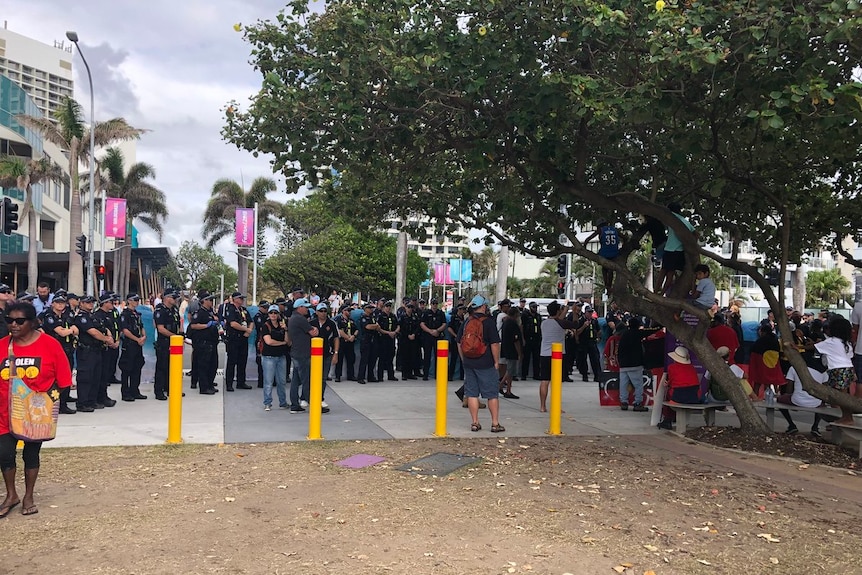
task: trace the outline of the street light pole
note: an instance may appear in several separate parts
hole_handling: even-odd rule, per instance
[[[89,211],[90,215],[89,226],[89,233],[90,249],[88,255],[88,263],[86,289],[87,295],[94,295],[93,282],[94,255],[93,248],[93,243],[95,239],[95,217],[94,206],[95,184],[95,135],[94,92],[91,71],[78,43],[79,38],[75,31],[67,31],[66,36],[68,40],[75,44],[79,55],[84,63],[87,73],[90,90],[90,139],[89,162]]]

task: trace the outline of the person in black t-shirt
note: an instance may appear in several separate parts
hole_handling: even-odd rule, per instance
[[[263,370],[263,402],[265,411],[270,411],[272,402],[272,387],[275,385],[279,402],[279,408],[288,409],[286,390],[287,327],[281,316],[281,311],[278,305],[273,304],[266,309],[267,320],[261,324],[258,332],[261,339],[260,353]]]
[[[220,323],[214,312],[214,295],[204,292],[198,295],[200,305],[194,317],[190,318],[190,327],[193,345],[193,359],[195,363],[194,369],[197,377],[200,394],[213,395],[218,391],[215,387],[215,378],[218,361],[217,346],[218,348]]]

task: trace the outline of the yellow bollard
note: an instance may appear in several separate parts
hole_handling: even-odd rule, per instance
[[[563,343],[552,343],[551,368],[550,393],[549,424],[549,429],[547,433],[551,435],[562,435],[561,428],[562,374],[563,352]]]
[[[321,435],[322,402],[323,386],[323,338],[316,337],[311,339],[311,353],[309,405],[309,431],[307,439],[312,440],[324,439]]]
[[[444,339],[439,339],[437,346],[436,377],[436,402],[435,435],[439,437],[445,437],[447,434],[447,403],[449,350],[448,341]]]
[[[168,435],[166,443],[171,444],[182,443],[181,431],[182,417],[182,399],[183,353],[184,337],[180,335],[173,335],[170,339],[169,383],[168,414]]]

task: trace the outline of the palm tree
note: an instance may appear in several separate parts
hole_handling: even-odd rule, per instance
[[[68,153],[71,188],[70,223],[70,246],[75,245],[75,238],[81,235],[82,225],[82,213],[78,172],[80,162],[88,162],[90,157],[90,132],[84,122],[82,108],[75,100],[66,97],[54,114],[56,123],[45,117],[23,115],[16,117],[22,125],[40,133],[46,139]],[[146,131],[131,126],[122,118],[116,118],[103,122],[98,122],[92,127],[95,146],[99,148],[115,142],[137,139]],[[69,263],[68,290],[83,294],[83,262],[70,248]]]
[[[65,176],[62,169],[47,158],[43,158],[36,160],[11,156],[7,156],[0,159],[0,186],[17,188],[25,193],[25,199],[20,217],[21,221],[26,217],[28,221],[28,263],[27,268],[28,282],[27,291],[35,294],[38,278],[38,248],[37,241],[39,225],[39,213],[33,208],[32,185],[47,181],[64,182]]]
[[[258,216],[263,227],[274,228],[278,226],[277,215],[282,213],[282,205],[266,198],[267,194],[277,190],[275,181],[270,178],[258,177],[252,183],[250,188],[246,193],[236,181],[229,179],[220,179],[215,182],[203,219],[203,235],[207,242],[207,247],[212,248],[223,238],[231,236],[235,230],[235,209],[240,208],[251,208],[258,203]],[[238,252],[237,263],[239,291],[245,293],[248,286],[248,257],[251,250],[247,247],[239,247]]]
[[[131,237],[133,222],[135,217],[156,232],[161,241],[163,234],[163,224],[168,214],[165,194],[147,180],[155,178],[155,170],[150,164],[139,162],[130,166],[126,173],[124,156],[118,148],[110,146],[99,162],[103,187],[109,197],[125,199],[127,214],[125,239],[118,241],[119,246],[114,268],[114,290],[124,294],[128,292],[131,266]]]
[[[481,291],[480,281],[484,279],[486,289],[488,289],[489,279],[493,274],[496,279],[497,254],[491,246],[486,246],[482,251],[472,256],[473,260],[473,276],[477,283],[477,291]]]
[[[843,276],[838,268],[828,270],[808,272],[806,285],[807,291],[807,304],[813,306],[822,306],[829,305],[834,302],[838,303],[845,290],[850,286],[850,282]]]

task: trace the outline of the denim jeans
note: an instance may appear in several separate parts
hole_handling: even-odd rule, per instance
[[[296,408],[300,407],[300,389],[307,395],[310,385],[310,357],[298,357],[292,356],[292,375],[290,389],[290,408]]]
[[[628,388],[629,382],[634,386],[634,403],[643,405],[643,390],[644,386],[643,375],[643,366],[632,367],[620,368],[619,375],[619,388],[620,404],[625,405],[629,403],[629,393]]]
[[[280,407],[287,407],[286,389],[286,356],[261,356],[261,360],[263,371],[263,402],[266,407],[272,405],[272,392],[273,384],[275,384]]]

